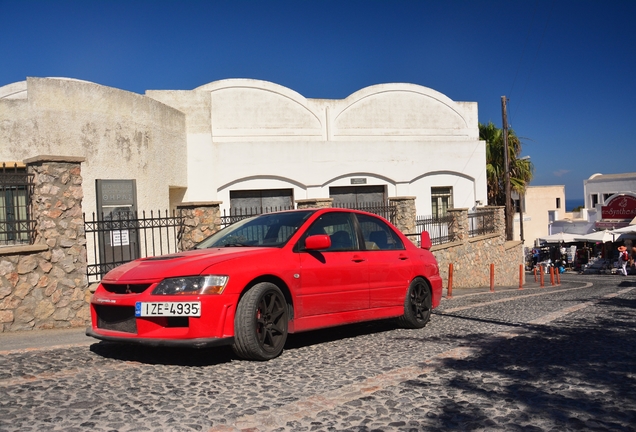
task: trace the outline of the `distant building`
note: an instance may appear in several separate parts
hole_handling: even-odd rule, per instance
[[[584,181],[584,186],[585,202],[589,218],[594,224],[594,229],[614,229],[626,226],[636,217],[636,173],[624,173],[622,174],[594,174],[588,179]]]
[[[594,174],[584,182],[584,192],[585,204],[584,208],[576,212],[566,212],[564,207],[565,193],[565,186],[542,186],[528,187],[524,202],[524,221],[523,225],[525,244],[534,243],[537,239],[545,236],[562,232],[573,234],[587,234],[594,231],[620,228],[626,226],[636,218],[636,173],[608,174]],[[519,217],[518,212],[515,216],[515,239],[519,239]]]
[[[513,240],[521,240],[521,230],[523,230],[523,239],[526,247],[533,247],[539,238],[562,231],[577,233],[577,229],[582,234],[586,232],[585,227],[580,228],[578,223],[572,221],[572,213],[567,213],[565,205],[565,185],[550,185],[548,186],[527,186],[525,195],[520,200],[518,194],[513,194],[516,212],[513,219]],[[523,224],[520,223],[520,214],[523,214]],[[566,226],[562,229],[560,225]],[[556,226],[560,227],[555,231]],[[521,206],[522,213],[519,212]]]

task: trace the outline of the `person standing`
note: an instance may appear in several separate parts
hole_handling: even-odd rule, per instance
[[[629,260],[629,255],[627,252],[627,248],[623,245],[622,245],[618,247],[619,255],[618,260],[618,264],[620,265],[622,272],[623,276],[627,276],[627,272],[626,267]]]

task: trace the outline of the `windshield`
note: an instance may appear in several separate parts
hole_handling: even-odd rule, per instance
[[[251,246],[278,247],[283,246],[315,210],[307,210],[265,214],[258,216],[244,219],[221,230],[197,244],[194,248],[199,249],[218,247],[230,247]]]

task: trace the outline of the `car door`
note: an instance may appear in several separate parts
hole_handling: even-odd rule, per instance
[[[379,218],[370,215],[356,214],[366,249],[362,255],[368,264],[369,272],[370,308],[377,308],[394,306],[403,304],[406,290],[414,274],[413,261],[401,239],[389,225]]]
[[[355,223],[351,213],[334,211],[323,214],[308,228],[307,233],[300,239],[300,267],[297,312],[299,317],[337,313],[369,308],[368,266],[366,262],[361,256]],[[317,251],[302,251],[302,246],[306,237],[315,234],[326,234],[330,236],[332,246],[328,249]]]

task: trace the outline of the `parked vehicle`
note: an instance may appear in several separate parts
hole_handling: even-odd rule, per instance
[[[192,250],[168,255],[139,259],[115,268],[104,277],[91,299],[92,325],[86,334],[102,340],[158,346],[186,346],[199,347],[231,344],[237,355],[245,359],[266,360],[278,356],[282,351],[288,334],[350,323],[394,317],[406,328],[423,328],[429,321],[431,310],[440,304],[442,285],[437,263],[430,250],[431,242],[427,232],[422,233],[421,248],[417,248],[398,230],[383,218],[361,211],[338,209],[307,209],[265,214],[242,220],[214,234],[200,243]]]

